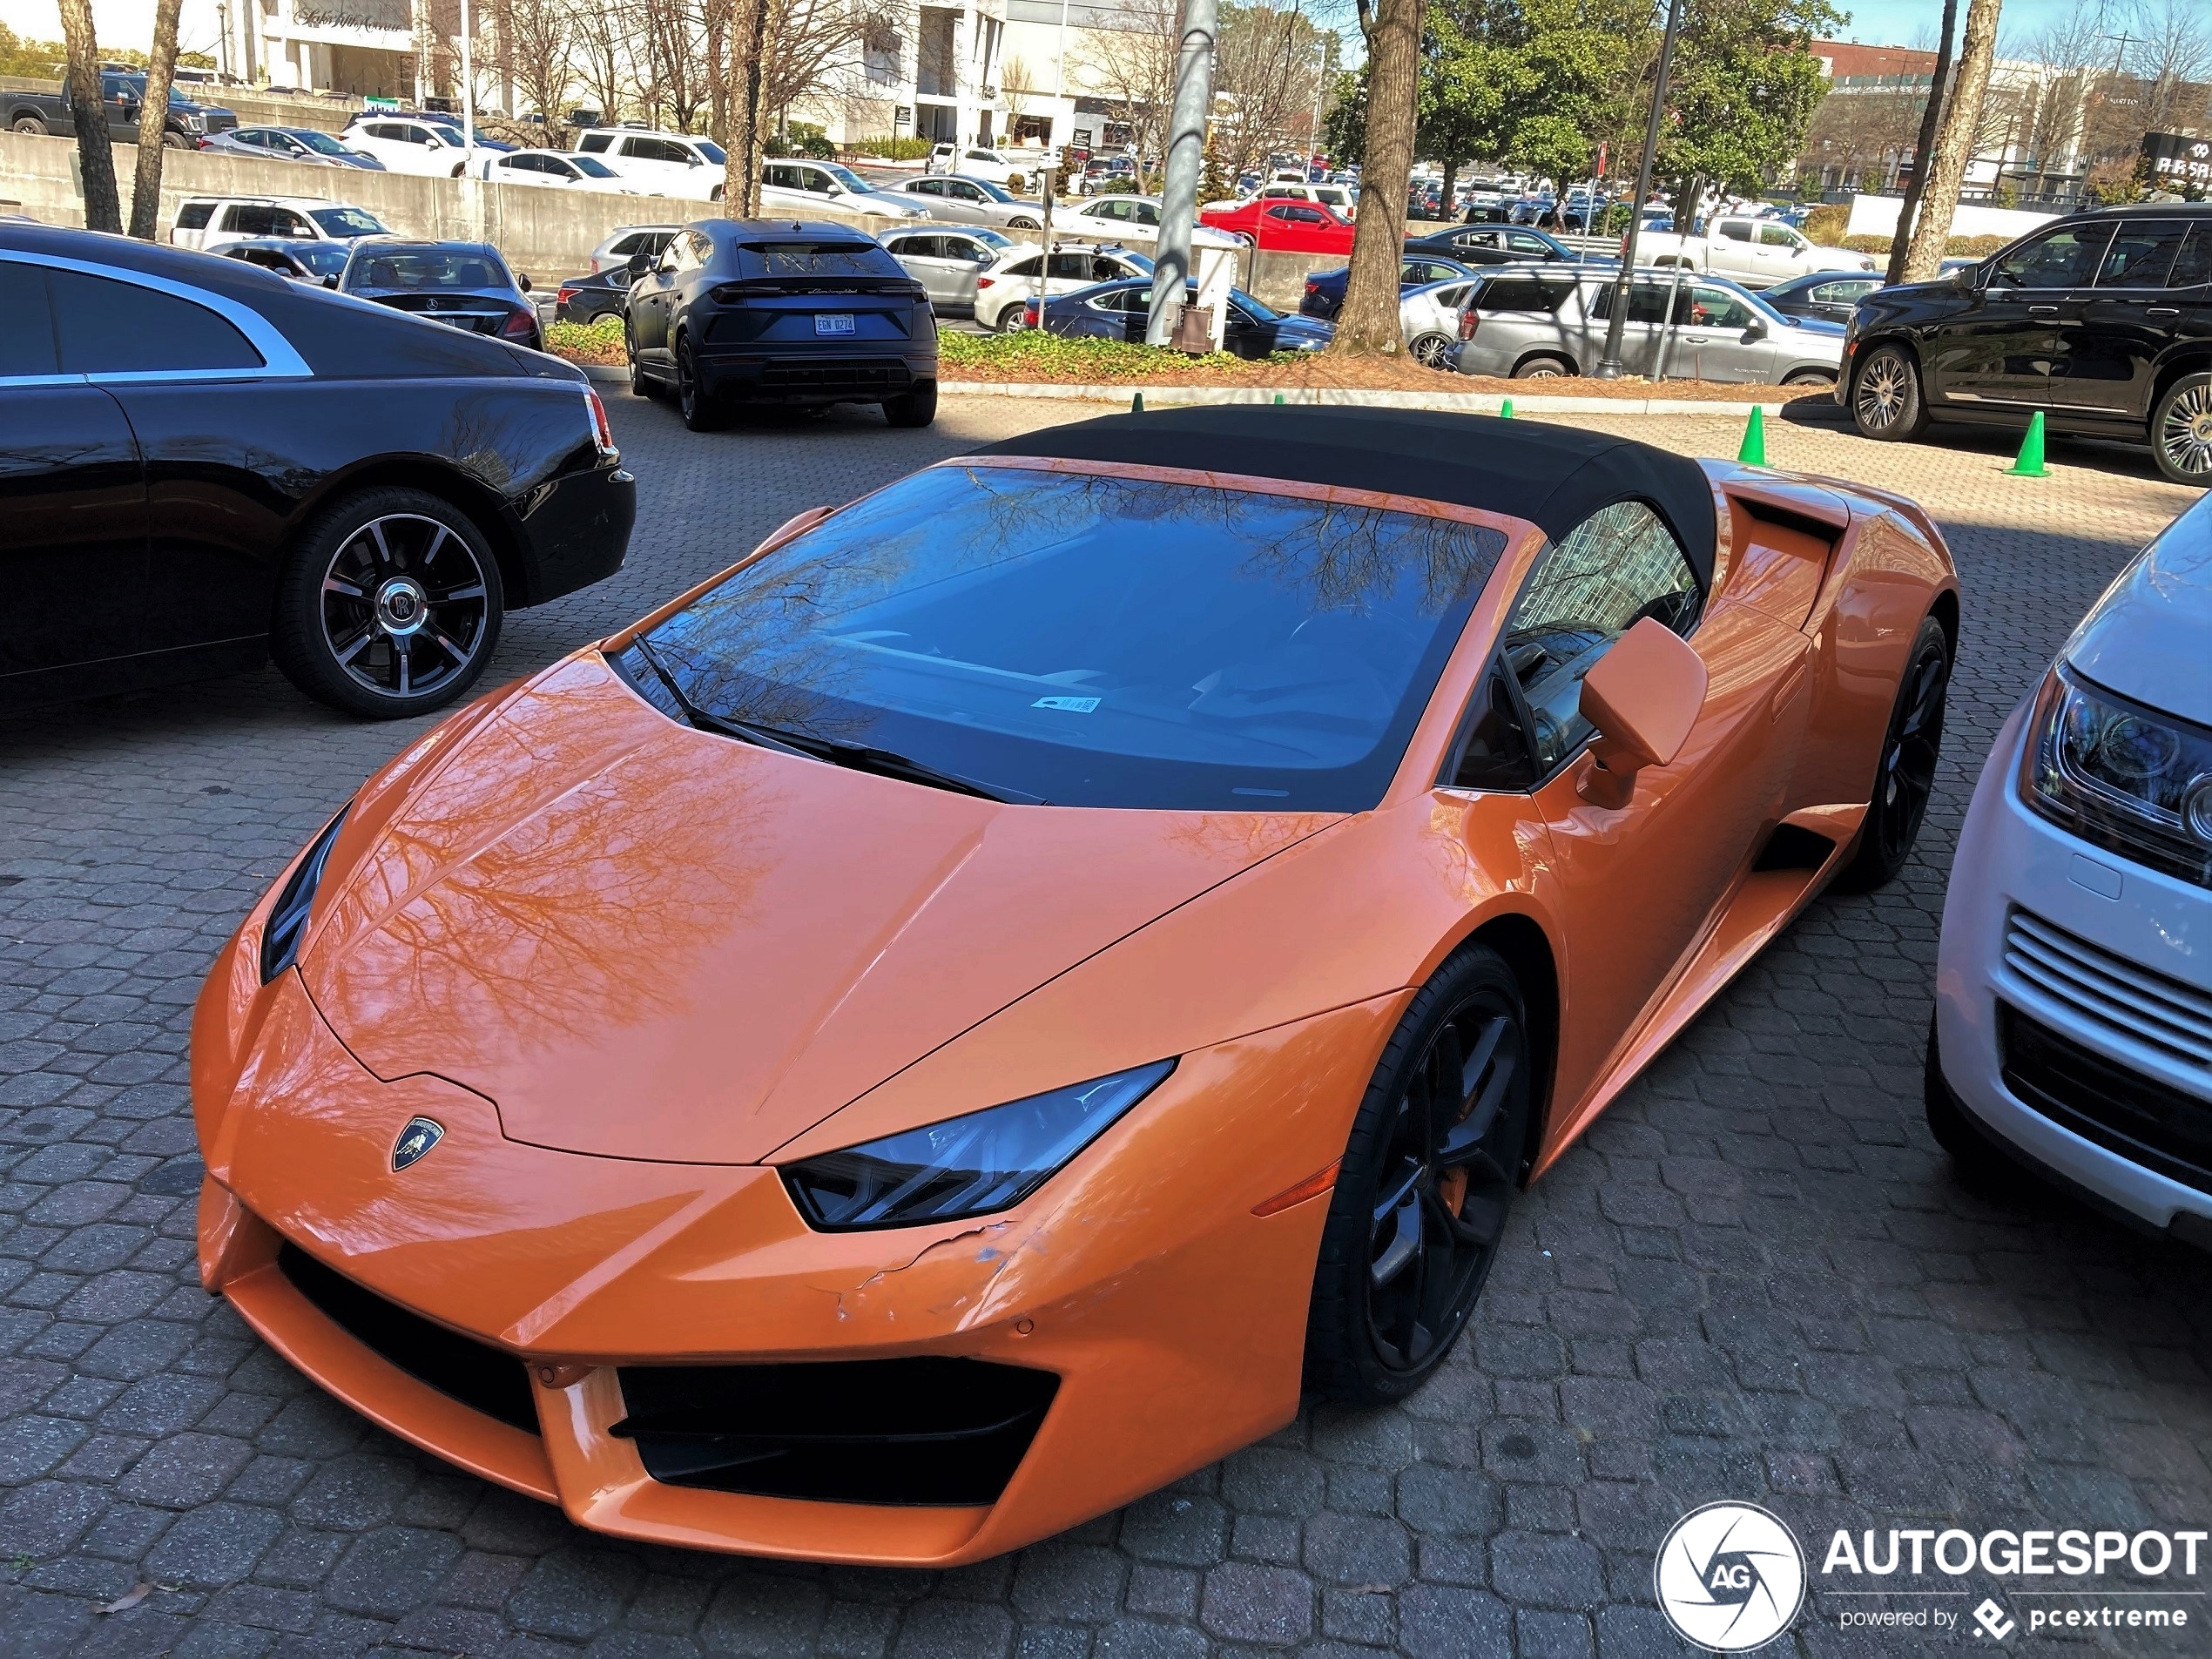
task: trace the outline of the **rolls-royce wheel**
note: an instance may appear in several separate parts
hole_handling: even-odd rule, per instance
[[[2161,474],[2171,482],[2201,488],[2212,484],[2212,374],[2200,372],[2183,375],[2171,385],[2159,401],[2149,425],[2155,459]]]
[[[1898,345],[1878,347],[1858,368],[1851,388],[1851,408],[1855,426],[1864,437],[1886,441],[1907,441],[1918,438],[1926,425],[1926,412],[1919,368],[1910,353]]]
[[[1865,891],[1887,884],[1901,872],[1915,845],[1932,791],[1945,718],[1951,661],[1950,643],[1940,624],[1931,616],[1921,623],[1909,654],[1879,758],[1871,798],[1851,859],[1839,873],[1837,883],[1847,890]]]
[[[440,497],[407,488],[381,487],[350,495],[318,514],[291,550],[280,576],[271,637],[272,653],[282,671],[302,692],[336,709],[371,719],[423,714],[451,703],[478,680],[497,642],[503,617],[503,589],[496,560],[481,530],[466,514]]]
[[[1007,228],[1013,230],[1034,231],[1041,228],[1038,220],[1026,216],[1017,216],[1009,219],[1007,222]]]
[[[934,380],[921,382],[907,393],[884,401],[882,407],[887,424],[894,428],[926,428],[933,423],[936,411],[939,385]]]
[[[1477,943],[1459,951],[1414,998],[1393,1035],[1356,1116],[1325,1221],[1307,1330],[1307,1384],[1325,1397],[1372,1406],[1406,1397],[1439,1368],[1468,1318],[1501,1248],[1507,1217],[1523,1177],[1532,1109],[1531,1060],[1523,998],[1513,972],[1495,953]]]

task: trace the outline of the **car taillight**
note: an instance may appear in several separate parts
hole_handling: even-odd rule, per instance
[[[571,301],[577,292],[575,287],[564,285],[556,292],[556,304],[564,305]]]
[[[1474,337],[1478,325],[1478,315],[1471,305],[1460,314],[1458,328],[1458,335],[1462,341],[1470,341]]]
[[[615,443],[608,416],[603,402],[595,390],[587,386],[584,389],[595,442],[599,454],[604,459],[619,460],[619,451]]]
[[[1309,277],[1305,281],[1304,287],[1305,293],[1309,296],[1317,293],[1319,290],[1319,285],[1318,280]]]
[[[979,290],[987,289],[994,286],[995,279],[989,276],[978,276],[976,285]]]
[[[536,333],[537,325],[535,312],[518,309],[511,312],[502,330],[503,336],[514,339],[529,339]]]
[[[1039,304],[1035,300],[1023,302],[1023,319],[1026,326],[1034,328],[1041,327],[1041,313]]]

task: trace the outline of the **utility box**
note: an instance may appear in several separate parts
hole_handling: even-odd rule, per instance
[[[1196,278],[1195,302],[1184,312],[1186,320],[1195,315],[1204,318],[1206,344],[1196,347],[1184,345],[1184,328],[1178,327],[1177,344],[1184,350],[1223,350],[1231,297],[1238,273],[1238,249],[1203,245],[1194,246],[1190,253]]]

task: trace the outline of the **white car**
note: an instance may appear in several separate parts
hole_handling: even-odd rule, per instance
[[[1039,202],[1017,199],[999,185],[966,177],[927,175],[904,180],[892,187],[890,193],[914,199],[932,219],[947,223],[989,226],[1016,230],[1037,230],[1042,224],[1042,208]]]
[[[576,153],[593,157],[639,187],[639,192],[704,201],[720,201],[726,177],[727,153],[711,138],[695,135],[631,128],[600,128],[585,131],[578,138]]]
[[[1460,344],[1460,315],[1470,296],[1482,280],[1460,277],[1402,291],[1400,301],[1401,331],[1410,355],[1425,367],[1448,372],[1453,369]]]
[[[925,171],[932,174],[968,176],[997,185],[1018,193],[1028,180],[1021,160],[995,148],[980,145],[957,145],[940,142],[934,149]]]
[[[1037,296],[1041,271],[1045,298],[1051,299],[1099,283],[1151,274],[1151,260],[1122,247],[1067,246],[1055,244],[1047,267],[1043,250],[1030,245],[1013,245],[976,275],[974,309],[976,322],[986,328],[1015,333],[1024,327],[1022,304]]]
[[[666,246],[684,227],[673,224],[619,226],[594,249],[590,260],[590,273],[597,274],[612,268],[626,266],[632,257],[641,253],[656,261]]]
[[[1965,819],[1944,910],[1926,1076],[1928,1123],[1964,1173],[2001,1170],[2006,1156],[2048,1172],[2105,1208],[2201,1248],[2212,1244],[2212,496],[2206,496],[2152,542],[2087,614],[2035,693],[2016,708],[2000,732]]]
[[[1349,219],[1357,219],[1357,191],[1342,184],[1278,183],[1267,184],[1257,192],[1258,198],[1263,199],[1289,199],[1317,203],[1330,208],[1340,217]]]
[[[235,242],[274,238],[293,240],[350,242],[362,237],[391,233],[380,219],[361,207],[314,198],[199,196],[182,200],[168,238],[173,246],[217,253]]]
[[[1150,245],[1157,242],[1161,221],[1161,199],[1156,196],[1111,194],[1055,206],[1054,232],[1125,243]],[[1237,239],[1204,226],[1193,226],[1192,245],[1237,248],[1244,245]]]
[[[342,145],[379,160],[388,172],[418,176],[462,178],[467,171],[472,153],[461,131],[428,121],[401,117],[368,115],[356,118],[340,136]],[[479,157],[490,152],[480,146],[472,152]]]
[[[565,187],[589,192],[633,195],[642,193],[637,185],[623,179],[597,157],[587,154],[569,154],[541,150],[522,150],[479,156],[474,171],[489,182],[522,185]]]
[[[838,164],[804,158],[782,158],[765,161],[762,178],[761,206],[764,212],[779,216],[793,213],[819,217],[823,210],[854,215],[870,214],[897,219],[924,219],[930,216],[928,206],[914,199],[889,190],[878,190],[848,169]]]
[[[931,226],[925,229],[888,231],[878,238],[904,269],[923,284],[936,311],[974,312],[981,276],[1018,245],[1003,233],[983,226]]]

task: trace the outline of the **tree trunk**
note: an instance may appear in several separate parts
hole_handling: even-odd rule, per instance
[[[158,0],[143,105],[141,108],[129,234],[149,242],[158,239],[166,116],[176,56],[180,0]]]
[[[90,0],[58,0],[66,43],[68,85],[82,173],[86,226],[91,230],[119,234],[123,227],[101,81],[100,61]]]
[[[1928,97],[1916,142],[1912,178],[1905,192],[1885,281],[1892,286],[1904,280],[1909,233],[1925,190],[1929,158],[1935,145],[1952,64],[1958,0],[1944,0],[1940,41]]]
[[[759,216],[760,181],[764,158],[764,63],[767,10],[766,0],[739,0],[732,20],[729,133],[723,206],[725,216],[738,219]]]
[[[1440,188],[1438,211],[1440,219],[1446,223],[1453,222],[1456,217],[1453,210],[1457,175],[1460,164],[1458,160],[1447,159],[1445,163]]]
[[[1332,349],[1339,352],[1396,354],[1404,349],[1399,313],[1399,287],[1417,118],[1419,55],[1426,0],[1360,0],[1360,15],[1369,54],[1366,142],[1362,171],[1361,201],[1345,293]]]
[[[1912,226],[1902,274],[1905,281],[1925,281],[1938,275],[1966,169],[1972,159],[1994,55],[2002,0],[1970,0],[1956,84],[1944,110],[1939,130],[1927,165],[1919,212]]]

